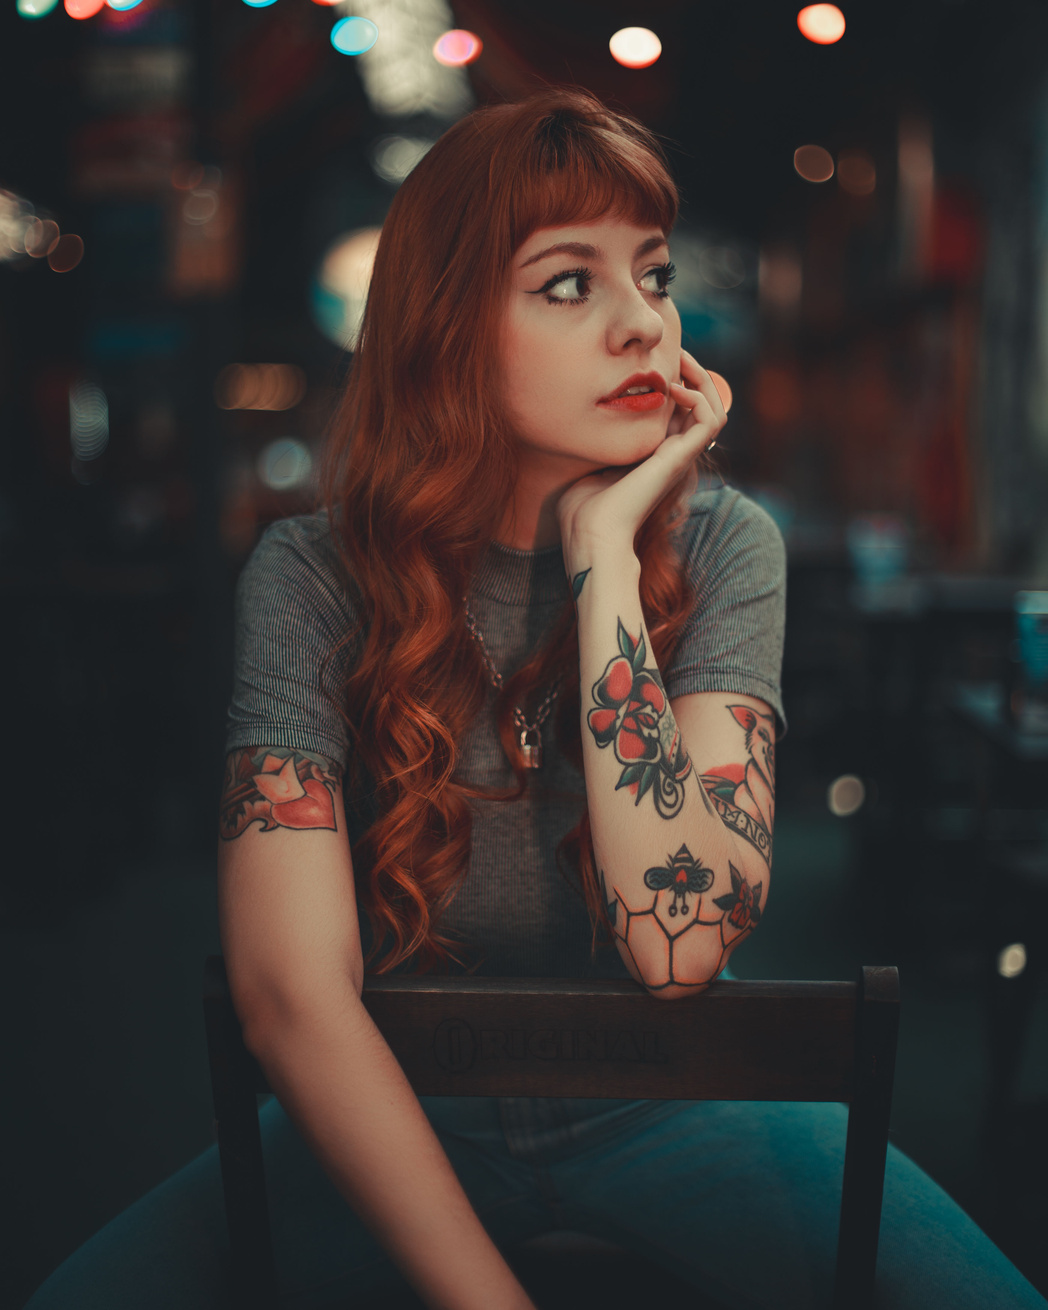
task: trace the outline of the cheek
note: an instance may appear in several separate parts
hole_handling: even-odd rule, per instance
[[[554,403],[562,403],[566,396],[577,389],[579,367],[572,351],[550,333],[518,331],[513,334],[508,350],[504,355],[506,393],[516,408],[537,412]]]
[[[682,339],[682,331],[679,313],[672,301],[666,301],[666,306],[664,334],[663,341],[674,361],[675,366],[679,361]]]

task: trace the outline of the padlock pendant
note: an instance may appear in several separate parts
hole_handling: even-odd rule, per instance
[[[522,729],[520,735],[520,744],[523,757],[524,768],[537,769],[542,766],[542,746],[540,733],[537,727]]]

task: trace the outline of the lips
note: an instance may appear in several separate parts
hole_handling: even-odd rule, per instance
[[[625,380],[613,391],[596,403],[601,404],[609,403],[622,397],[627,390],[636,387],[648,388],[664,397],[669,393],[666,381],[659,373],[653,371],[641,374],[635,374]]]

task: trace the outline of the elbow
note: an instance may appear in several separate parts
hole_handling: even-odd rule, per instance
[[[714,982],[727,963],[727,954],[723,950],[717,933],[717,941],[700,950],[698,941],[690,952],[675,949],[680,942],[667,941],[664,948],[652,950],[632,949],[620,938],[616,940],[621,956],[634,979],[652,996],[661,1000],[675,1000],[700,994]]]
[[[347,1022],[362,1011],[363,968],[305,991],[294,993],[273,989],[235,1003],[245,1047],[263,1065],[278,1051],[304,1034],[343,1029]]]
[[[708,989],[712,980],[685,985],[681,984],[671,983],[660,988],[647,987],[649,994],[661,1000],[677,1000],[701,994]]]

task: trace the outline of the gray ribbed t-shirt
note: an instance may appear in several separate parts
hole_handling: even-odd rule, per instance
[[[346,766],[348,742],[344,724],[325,694],[336,695],[346,666],[330,662],[324,689],[320,678],[326,655],[356,619],[354,600],[323,513],[277,521],[266,531],[241,574],[237,588],[233,690],[225,749],[269,745],[317,753]],[[472,851],[468,869],[441,923],[464,943],[463,953],[481,976],[629,977],[614,945],[599,946],[595,962],[590,959],[591,925],[574,872],[557,867],[556,844],[578,822],[585,799],[584,777],[558,749],[551,716],[542,728],[544,761],[518,802],[473,801]],[[669,698],[705,690],[763,698],[776,713],[780,736],[785,730],[780,684],[785,611],[785,551],[779,530],[766,512],[735,489],[722,487],[696,493],[681,531],[680,550],[698,599],[672,659],[661,672]],[[491,543],[477,570],[469,601],[495,667],[508,679],[550,634],[569,593],[560,547],[524,552]],[[506,788],[515,780],[499,740],[493,712],[496,692],[490,688],[487,701],[460,743],[458,775],[469,782]],[[367,828],[370,797],[345,795],[349,840],[355,842]],[[358,657],[363,635],[344,660]]]

